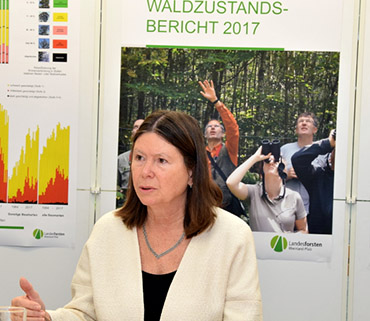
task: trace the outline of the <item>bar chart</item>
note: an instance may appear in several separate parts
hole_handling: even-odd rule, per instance
[[[0,64],[8,64],[9,62],[9,0],[0,0]]]
[[[10,151],[9,124],[10,120],[7,110],[0,104],[0,203],[43,204],[53,204],[68,205],[69,169],[70,131],[70,126],[63,127],[58,123],[48,137],[43,146],[40,146],[40,129],[38,125],[35,129],[28,128],[28,132],[24,138],[24,143],[20,151]],[[9,171],[8,159],[10,152],[17,154],[17,161]]]

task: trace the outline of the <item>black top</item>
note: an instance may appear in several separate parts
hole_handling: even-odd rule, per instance
[[[144,304],[144,321],[159,321],[168,290],[175,275],[176,271],[166,274],[162,274],[158,275],[152,274],[142,271],[143,282]]]

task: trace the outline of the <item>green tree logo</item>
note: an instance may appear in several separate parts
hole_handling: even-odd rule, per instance
[[[40,239],[44,236],[44,232],[40,229],[35,229],[33,232],[33,236],[34,238],[39,240]]]
[[[285,250],[286,250],[288,243],[286,238],[278,235],[275,235],[271,240],[270,245],[272,249],[276,252],[282,252]]]

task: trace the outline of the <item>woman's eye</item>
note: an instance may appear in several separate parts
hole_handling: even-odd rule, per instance
[[[163,158],[160,158],[159,161],[162,165],[163,164],[167,163],[167,160]]]
[[[143,156],[138,154],[135,155],[135,160],[139,161],[143,160]]]

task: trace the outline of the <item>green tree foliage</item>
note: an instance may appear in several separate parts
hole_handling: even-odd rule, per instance
[[[262,138],[279,138],[282,143],[295,141],[295,124],[297,116],[304,111],[314,112],[318,118],[319,124],[316,140],[327,137],[331,129],[335,127],[336,121],[339,62],[339,52],[299,52],[214,50],[126,48],[122,48],[120,115],[120,140],[119,153],[129,149],[132,123],[138,118],[143,118],[155,110],[160,109],[180,110],[190,114],[199,120],[199,124],[203,128],[210,118],[219,118],[216,109],[201,96],[198,82],[206,79],[213,80],[218,96],[234,114],[240,127],[240,162],[254,153]]]

